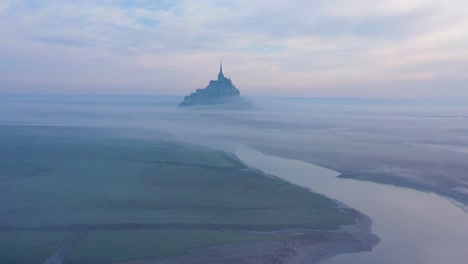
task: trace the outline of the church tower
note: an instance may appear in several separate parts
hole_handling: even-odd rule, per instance
[[[220,81],[224,79],[225,78],[223,73],[222,70],[222,60],[220,63],[220,70],[218,76],[218,81]]]

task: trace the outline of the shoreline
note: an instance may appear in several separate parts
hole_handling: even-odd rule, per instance
[[[460,189],[464,189],[468,187],[468,182],[462,182],[456,179],[457,184],[452,181],[433,183],[435,182],[425,181],[425,177],[417,178],[406,177],[395,172],[384,170],[385,166],[377,167],[371,170],[365,170],[353,169],[346,166],[335,165],[329,161],[333,159],[330,157],[321,161],[319,153],[317,154],[301,157],[300,152],[290,151],[286,151],[282,148],[267,146],[253,142],[245,142],[241,143],[265,154],[279,157],[284,159],[301,161],[306,163],[324,167],[338,172],[337,178],[354,180],[374,183],[402,188],[407,188],[416,191],[435,194],[449,199],[455,201],[453,204],[462,209],[468,213],[468,191],[460,191]],[[409,170],[419,171],[418,167]],[[400,168],[397,166],[389,166],[390,167]]]
[[[220,244],[191,250],[183,255],[154,259],[140,259],[125,261],[114,262],[113,264],[204,264],[227,263],[243,263],[247,264],[254,263],[294,264],[317,263],[342,254],[359,252],[371,250],[379,241],[378,237],[370,233],[371,219],[353,209],[351,209],[356,215],[357,223],[353,225],[343,226],[338,230],[324,231],[314,231],[314,234],[304,235],[303,237],[290,239],[282,241],[254,242],[245,242],[230,244]]]
[[[322,259],[324,264],[365,263],[383,263],[387,264],[400,263],[422,263],[426,264],[447,263],[463,263],[467,253],[463,249],[466,240],[467,214],[457,206],[444,197],[433,193],[420,192],[416,190],[389,185],[380,184],[373,182],[339,178],[340,173],[299,160],[288,159],[266,154],[246,146],[238,146],[236,152],[241,160],[252,167],[280,176],[285,180],[294,184],[305,187],[313,191],[342,202],[357,210],[364,212],[373,220],[372,231],[382,240],[372,250],[364,251],[354,254],[336,254],[328,259]],[[445,254],[435,254],[435,252],[442,252]],[[421,218],[426,220],[421,222]]]
[[[337,204],[337,208],[351,212],[352,212],[356,223],[352,225],[347,225],[341,226],[337,232],[343,232],[351,237],[353,241],[358,241],[358,243],[350,243],[346,240],[340,241],[335,241],[329,245],[326,243],[319,243],[307,246],[295,246],[296,257],[291,253],[290,258],[280,263],[318,263],[325,260],[342,254],[351,253],[355,253],[365,251],[369,251],[380,242],[380,238],[372,233],[371,227],[373,222],[370,217],[338,200],[325,196]],[[306,188],[313,192],[323,195],[319,192],[312,190],[306,186],[298,184],[275,174],[266,172],[250,164],[245,160],[239,157],[239,153],[234,152],[233,154],[238,160],[251,169],[257,170],[268,176],[278,178],[300,187]],[[314,164],[310,164],[323,169],[328,174],[332,171]]]
[[[300,230],[286,229],[282,231],[274,231],[287,233],[297,231],[302,231],[304,234],[300,237],[279,241],[257,242],[245,242],[230,244],[220,244],[191,250],[183,255],[165,257],[157,259],[140,259],[125,261],[114,262],[113,264],[204,264],[227,263],[258,263],[293,264],[318,263],[336,256],[348,253],[355,253],[365,251],[370,251],[381,240],[375,235],[371,233],[372,219],[355,209],[338,200],[327,197],[335,203],[338,209],[351,213],[355,221],[353,225],[343,225],[338,229],[332,230]],[[297,186],[304,188],[277,175],[265,172],[251,165],[240,157],[235,151],[225,151],[226,154],[240,162],[248,168],[259,172],[266,176],[275,178],[289,182]],[[311,192],[317,193],[308,188]],[[257,231],[247,231],[254,233]]]
[[[407,188],[412,190],[435,194],[443,198],[448,200],[456,206],[468,213],[468,194],[457,192],[452,189],[448,189],[435,185],[433,185],[422,182],[404,178],[404,177],[392,175],[387,175],[385,173],[376,174],[371,177],[368,172],[357,172],[353,173],[343,173],[336,177],[343,179],[350,179],[354,180],[363,181],[373,182],[378,184],[389,185],[402,188]],[[381,175],[386,175],[387,178],[383,178],[379,177]]]

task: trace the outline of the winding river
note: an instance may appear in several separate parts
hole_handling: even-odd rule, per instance
[[[468,263],[468,214],[443,197],[410,189],[348,179],[342,179],[335,177],[340,173],[309,163],[267,155],[253,149],[243,146],[239,146],[232,151],[247,165],[284,179],[292,183],[305,187],[334,199],[338,200],[364,213],[373,219],[372,232],[380,237],[381,241],[372,251],[341,255],[322,262],[328,264],[354,263],[367,264],[373,263],[392,264],[396,263],[427,264],[463,264]]]

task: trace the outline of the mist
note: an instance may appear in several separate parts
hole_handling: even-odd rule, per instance
[[[174,96],[162,97],[150,96],[3,96],[1,107],[2,116],[0,122],[7,124],[106,127],[117,133],[145,137],[164,137],[197,143],[219,149],[228,144],[241,144],[249,146],[268,154],[308,162],[338,171],[344,176],[359,178],[435,192],[468,204],[468,166],[465,162],[468,156],[468,108],[463,101],[427,101],[407,100],[291,98],[249,98],[255,107],[251,109],[227,109],[215,106],[205,107],[180,108],[176,107],[181,98]]]
[[[222,106],[176,107],[183,98],[176,96],[125,96],[1,95],[0,100],[0,136],[10,137],[17,131],[22,135],[11,145],[5,140],[4,144],[27,149],[19,140],[38,142],[51,139],[66,143],[75,138],[87,142],[104,151],[99,142],[107,135],[112,140],[129,140],[140,139],[144,142],[185,142],[223,151],[230,156],[236,156],[247,165],[328,197],[357,209],[376,221],[372,228],[383,241],[371,252],[351,256],[344,255],[330,260],[329,264],[349,263],[350,259],[358,263],[374,263],[386,258],[387,263],[439,263],[440,259],[457,261],[466,257],[460,248],[465,245],[466,235],[463,231],[468,210],[468,136],[468,103],[456,100],[444,101],[363,99],[299,98],[247,98],[254,107],[241,109]],[[35,172],[29,164],[22,164],[21,171],[9,165],[20,162],[5,154],[2,161],[6,167],[5,181],[9,182],[8,173],[30,174]],[[401,244],[401,235],[414,246],[414,250],[406,251],[397,247]],[[427,236],[444,241],[443,246],[427,240]],[[442,250],[451,258],[431,254]],[[121,158],[133,159],[131,151]],[[97,161],[96,166],[113,166]],[[76,153],[80,158],[87,159],[85,154]],[[73,219],[73,214],[62,216]],[[318,172],[314,166],[321,166]],[[402,188],[388,188],[392,185]],[[21,196],[14,195],[19,201]]]

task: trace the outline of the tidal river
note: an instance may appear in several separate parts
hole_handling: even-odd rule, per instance
[[[373,219],[372,232],[380,237],[381,241],[372,251],[341,255],[322,262],[328,264],[354,263],[367,264],[373,263],[392,264],[396,263],[421,264],[468,264],[468,214],[443,197],[410,189],[378,184],[370,182],[336,178],[339,173],[310,163],[267,155],[247,147],[237,147],[233,152],[247,165],[284,179],[290,182],[310,189],[342,202],[360,211]]]

